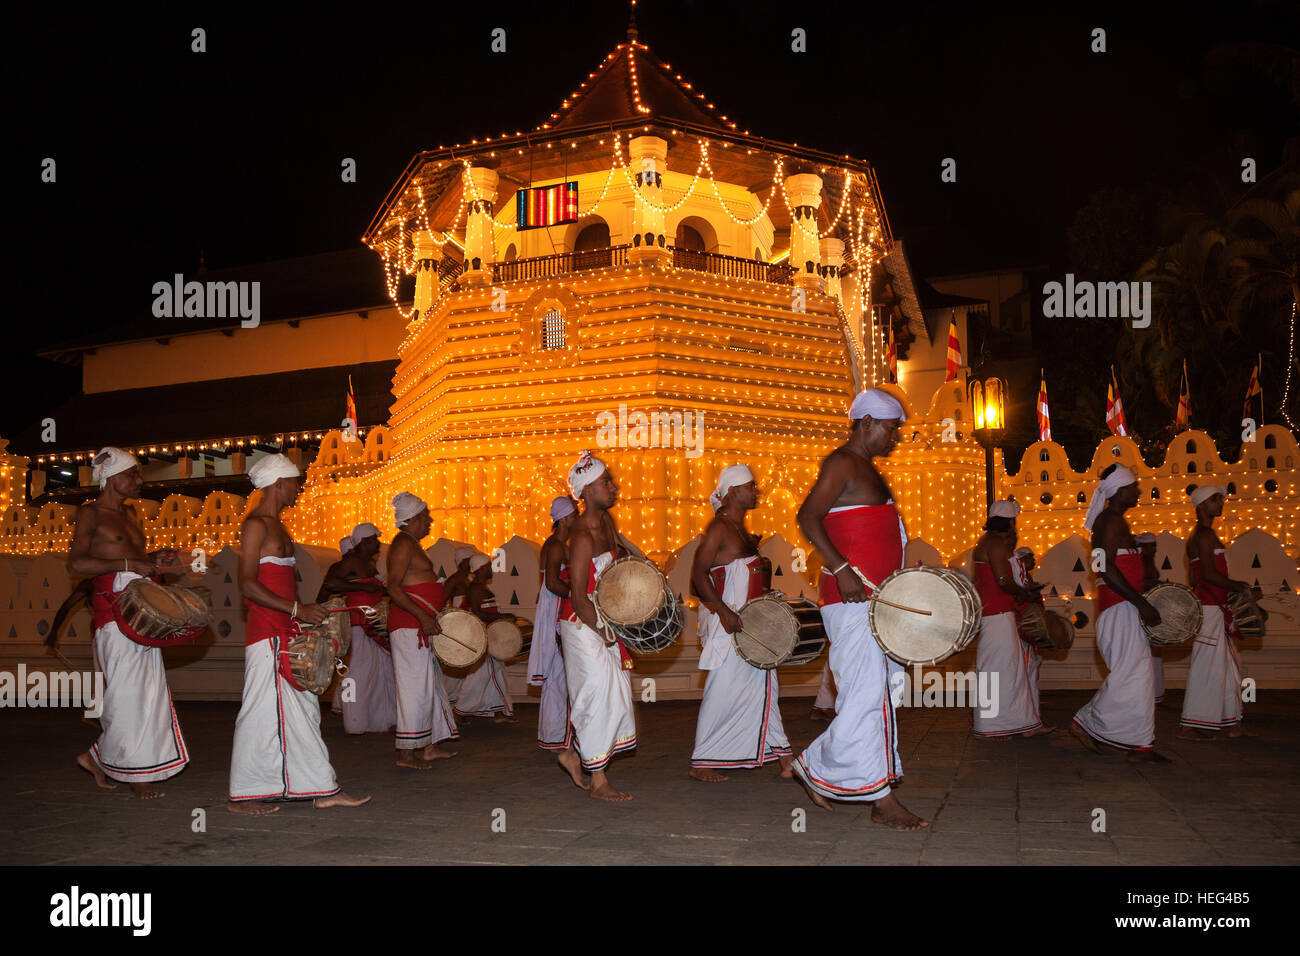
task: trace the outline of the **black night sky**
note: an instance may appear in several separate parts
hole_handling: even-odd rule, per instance
[[[152,282],[195,270],[201,249],[210,268],[352,247],[410,158],[420,150],[538,125],[625,34],[626,3],[581,1],[562,4],[312,4],[296,12],[207,4],[127,16],[114,6],[72,19],[62,6],[36,5],[10,40],[30,68],[12,93],[20,135],[13,140],[19,238],[10,346],[19,355],[122,321],[150,304]],[[1262,175],[1282,164],[1287,141],[1298,134],[1293,75],[1271,78],[1222,54],[1236,43],[1275,43],[1297,35],[1294,5],[1283,2],[1033,5],[840,4],[807,6],[677,0],[641,0],[638,38],[753,133],[866,159],[875,165],[895,235],[914,246],[922,275],[1034,262],[1062,273],[1071,266],[1067,234],[1076,214],[1101,188],[1160,195],[1215,215],[1240,192],[1240,157],[1254,156]],[[32,358],[33,384],[5,401],[0,435],[11,435],[78,388],[75,371]],[[940,161],[950,155],[958,160],[958,183],[940,183]],[[358,160],[358,183],[339,182],[342,157]],[[206,28],[208,52],[190,53],[190,29]],[[41,159],[58,161],[58,183],[39,182]],[[507,53],[490,52],[490,30],[507,29]],[[1090,31],[1107,29],[1107,53],[1090,53]],[[808,30],[808,53],[790,52],[794,27]],[[1066,354],[1042,357],[1050,370]]]

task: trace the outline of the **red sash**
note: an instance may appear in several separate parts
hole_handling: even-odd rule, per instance
[[[755,555],[746,564],[749,575],[747,590],[745,601],[751,600],[764,594],[770,590],[771,570],[769,562],[765,561],[761,555]],[[710,569],[710,578],[719,596],[721,596],[726,584],[726,566],[718,566]]]
[[[1143,591],[1143,584],[1145,572],[1141,553],[1120,551],[1116,556],[1116,568],[1131,587],[1139,593]],[[1114,605],[1125,603],[1125,599],[1119,595],[1105,584],[1104,580],[1098,580],[1098,615]]]
[[[352,624],[361,627],[365,633],[384,649],[391,652],[391,648],[387,637],[380,636],[374,631],[373,626],[362,611],[355,610],[349,612],[349,617]],[[350,608],[356,608],[364,606],[374,607],[384,596],[382,592],[353,591],[344,593],[345,604]],[[377,576],[371,576],[366,578],[358,579],[356,583],[373,583],[377,585],[381,584]],[[393,609],[390,603],[390,616]]]
[[[823,518],[823,524],[834,546],[850,563],[877,584],[903,566],[903,554],[898,515],[893,502],[877,506],[857,506],[829,513]],[[824,568],[820,582],[820,602],[821,606],[842,603],[835,577],[828,568]]]
[[[573,608],[572,603],[568,596],[561,599],[559,611],[559,620],[564,620],[574,623],[581,623]],[[619,651],[622,670],[632,670],[635,662],[621,640],[616,638]],[[595,561],[593,557],[588,569],[586,588],[586,593],[589,597],[594,594],[596,577],[595,570]],[[567,565],[561,568],[560,579],[572,585],[572,581],[569,574],[569,569]],[[610,554],[616,556],[616,552],[611,548]]]
[[[290,615],[245,599],[245,604],[248,609],[245,634],[245,646],[250,646],[260,641],[275,637],[288,638],[292,621]],[[266,562],[258,565],[257,580],[276,596],[288,601],[296,600],[296,582],[295,567]]]
[[[206,630],[206,626],[190,628],[174,632],[165,638],[151,638],[138,633],[123,619],[117,595],[113,590],[113,583],[118,571],[95,576],[92,586],[92,628],[97,629],[109,623],[115,623],[123,635],[138,644],[150,647],[163,647],[192,642]],[[149,580],[157,581],[156,577],[150,575]]]
[[[1233,620],[1233,616],[1227,601],[1230,591],[1205,580],[1199,558],[1194,558],[1190,561],[1194,582],[1194,589],[1203,605],[1219,607],[1224,615],[1225,629],[1230,636],[1239,638]],[[1228,570],[1225,552],[1217,551],[1214,556],[1214,567],[1222,576],[1228,577]]]
[[[975,581],[983,606],[982,616],[990,616],[1007,612],[1015,612],[1018,608],[1016,599],[997,585],[990,562],[974,561]]]
[[[403,587],[403,591],[412,598],[415,604],[434,616],[443,609],[445,602],[445,589],[443,583],[438,581],[429,581]],[[418,646],[428,646],[428,636],[424,633],[418,620],[413,616],[395,603],[390,603],[388,625],[390,634],[397,629],[414,628],[419,632]]]

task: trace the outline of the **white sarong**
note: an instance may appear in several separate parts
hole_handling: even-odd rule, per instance
[[[1015,612],[1007,611],[982,617],[976,657],[979,686],[993,686],[993,678],[986,678],[984,674],[996,674],[997,697],[986,713],[978,704],[974,711],[974,735],[981,738],[994,738],[1023,733],[1040,727],[1039,701],[1029,678],[1030,658],[1037,658],[1030,645],[1020,638]]]
[[[1201,632],[1194,641],[1188,670],[1181,721],[1184,726],[1212,729],[1232,726],[1242,721],[1241,678],[1238,652],[1234,642],[1226,633],[1224,613],[1219,606],[1202,604],[1203,618]]]
[[[707,768],[736,768],[757,767],[792,753],[780,715],[777,669],[764,670],[749,664],[735,652],[731,634],[725,631],[718,616],[701,604],[698,614],[698,630],[703,646],[699,667],[709,671],[700,707],[691,766]],[[724,584],[720,597],[727,606],[737,611],[746,603],[750,578],[749,557],[743,557],[726,564]]]
[[[829,665],[838,691],[834,703],[836,714],[824,732],[797,758],[793,769],[813,789],[827,797],[843,801],[874,801],[886,796],[903,775],[897,747],[895,708],[889,692],[891,674],[902,674],[903,667],[886,656],[872,634],[868,618],[870,602],[831,604],[820,609],[830,643]]]
[[[559,647],[558,626],[559,597],[547,588],[544,571],[538,598],[528,664],[529,684],[541,685],[538,720],[538,745],[543,750],[565,750],[572,746],[572,734],[569,716],[569,703],[564,661]]]
[[[1149,643],[1136,607],[1126,601],[1105,609],[1097,618],[1097,645],[1110,672],[1090,701],[1075,714],[1074,722],[1095,739],[1127,750],[1150,750],[1154,744],[1155,723],[1154,673]]]
[[[317,695],[293,688],[280,674],[277,661],[282,639],[274,637],[245,647],[245,675],[243,697],[234,733],[229,796],[230,801],[307,799],[336,794],[340,789],[320,732],[320,703]]]
[[[501,715],[513,716],[513,708],[508,690],[504,663],[487,654],[478,666],[460,681],[454,712],[459,717],[485,717]]]
[[[430,647],[421,647],[418,628],[400,628],[390,632],[389,639],[392,650],[396,692],[396,749],[418,749],[445,739],[455,739],[458,735],[454,716],[443,687],[441,671]]]
[[[335,692],[340,697],[345,731],[350,734],[357,734],[385,732],[396,724],[396,695],[393,656],[366,634],[362,627],[353,624],[349,671],[344,680],[351,677],[354,700],[346,700],[347,694]]]
[[[836,691],[829,661],[824,665],[820,685],[813,706],[814,710],[834,713]]]
[[[165,780],[179,773],[190,761],[169,690],[161,649],[142,645],[126,637],[115,622],[110,622],[95,630],[93,646],[104,674],[104,696],[100,718],[102,733],[90,750],[91,757],[111,779],[130,783],[143,783]],[[113,580],[115,595],[140,575],[130,572],[118,572]]]
[[[1163,658],[1158,654],[1154,644],[1151,648],[1153,679],[1153,690],[1156,703],[1162,702],[1165,691],[1165,679]]]
[[[583,767],[588,772],[603,771],[614,754],[635,748],[637,741],[629,673],[622,669],[618,645],[605,646],[603,639],[586,625],[562,620],[558,624],[563,648],[563,658],[570,701],[570,717]]]

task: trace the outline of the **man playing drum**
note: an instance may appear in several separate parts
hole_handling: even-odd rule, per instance
[[[1202,625],[1192,647],[1178,738],[1196,740],[1212,739],[1220,729],[1229,728],[1227,737],[1258,736],[1244,728],[1239,658],[1233,639],[1236,635],[1227,601],[1231,592],[1252,593],[1249,583],[1229,578],[1225,549],[1212,525],[1223,512],[1227,488],[1214,486],[1200,486],[1190,494],[1197,524],[1186,542],[1186,551],[1197,595],[1202,603]]]
[[[868,593],[858,575],[859,571],[877,584],[903,565],[904,530],[890,491],[871,459],[888,455],[899,441],[898,428],[906,416],[902,405],[884,389],[870,389],[857,394],[848,413],[853,423],[848,441],[824,459],[817,480],[798,512],[798,526],[826,562],[821,581],[822,615],[830,642],[830,667],[836,684],[835,715],[826,730],[798,758],[793,768],[818,806],[831,811],[828,799],[872,802],[872,820],[898,829],[913,830],[928,826],[928,822],[905,809],[890,790],[902,777],[889,675],[902,673],[902,666],[887,657],[870,632]]]
[[[1025,547],[1017,547],[1013,554],[1010,566],[1015,582],[1022,587],[1027,589],[1034,595],[1033,600],[1042,604],[1041,586],[1036,584],[1032,576],[1032,572],[1035,566],[1035,556],[1031,548]],[[1027,641],[1030,653],[1026,658],[1026,670],[1030,695],[1035,702],[1042,702],[1039,687],[1039,677],[1042,655],[1042,650],[1035,641]]]
[[[471,559],[479,552],[473,547],[463,546],[456,549],[454,553],[456,568],[443,581],[446,608],[465,609],[467,594],[473,573],[470,567]],[[460,689],[465,678],[442,672],[441,683],[449,703],[454,706],[458,701]]]
[[[1136,536],[1135,540],[1143,563],[1143,589],[1144,593],[1161,580],[1159,571],[1156,566],[1156,555],[1158,543],[1156,535],[1146,532]],[[1165,689],[1165,680],[1163,658],[1153,643],[1151,650],[1155,699],[1158,706],[1163,702]]]
[[[287,648],[294,619],[315,625],[324,622],[327,613],[317,604],[300,604],[296,597],[294,543],[278,514],[295,501],[302,484],[297,466],[284,455],[273,454],[257,462],[248,472],[254,488],[262,492],[259,503],[245,518],[241,526],[238,583],[248,609],[245,637],[245,678],[241,706],[234,731],[228,809],[236,813],[263,814],[278,811],[279,807],[266,801],[313,799],[316,807],[360,806],[371,797],[353,798],[341,791],[321,735],[319,698],[309,691],[296,689],[284,675],[282,654]]]
[[[783,777],[791,777],[793,756],[780,714],[777,668],[761,669],[742,659],[733,646],[732,635],[743,628],[737,611],[749,600],[769,591],[768,567],[758,555],[755,538],[745,527],[745,513],[757,506],[759,491],[754,477],[746,465],[733,465],[723,470],[711,499],[717,507],[694,557],[691,580],[700,599],[698,629],[703,648],[699,668],[708,671],[699,713],[690,776],[706,782],[723,782],[729,779],[715,768],[754,768],[779,759]]]
[[[1084,524],[1091,532],[1092,553],[1102,552],[1097,594],[1097,645],[1110,672],[1090,701],[1075,714],[1070,731],[1088,750],[1099,752],[1098,741],[1128,751],[1130,762],[1168,762],[1154,751],[1155,719],[1154,677],[1148,638],[1141,625],[1158,626],[1161,614],[1142,596],[1143,563],[1124,513],[1137,504],[1139,493],[1136,475],[1125,466],[1114,464],[1104,471],[1090,501]]]
[[[341,692],[341,706],[345,732],[355,734],[392,732],[396,723],[396,697],[394,669],[388,637],[377,634],[362,612],[350,612],[352,632],[351,655],[347,677],[349,691]],[[374,567],[380,548],[379,529],[371,523],[363,523],[356,526],[350,535],[341,541],[342,558],[328,569],[320,591],[324,596],[341,595],[350,608],[377,605],[387,592]]]
[[[538,722],[538,740],[540,749],[557,752],[563,766],[565,759],[575,766],[579,759],[574,749],[563,657],[559,646],[558,613],[561,599],[570,596],[570,585],[560,577],[566,566],[567,540],[577,515],[573,500],[569,495],[555,497],[550,508],[552,532],[543,544],[539,556],[540,580],[533,634],[528,663],[528,683],[541,688]]]
[[[586,503],[583,513],[573,524],[565,575],[571,586],[571,594],[560,602],[559,624],[573,726],[580,763],[561,753],[558,760],[577,786],[588,789],[591,797],[611,801],[632,800],[631,795],[614,789],[607,778],[606,768],[614,754],[635,749],[637,741],[629,673],[631,660],[617,639],[598,618],[592,598],[597,577],[615,558],[619,547],[617,527],[609,512],[617,500],[618,487],[605,464],[585,451],[569,472],[568,481],[573,497]],[[582,769],[592,774],[589,788],[582,780]]]
[[[982,614],[975,666],[983,684],[983,674],[996,674],[997,700],[990,713],[977,706],[974,715],[974,735],[981,739],[1006,739],[1015,735],[1029,737],[1050,733],[1054,728],[1044,725],[1040,717],[1038,696],[1030,685],[1030,660],[1035,654],[1032,641],[1022,640],[1017,619],[1017,606],[1035,601],[1037,594],[1016,582],[1010,561],[1015,539],[1015,520],[1020,510],[1019,504],[1008,499],[991,504],[982,536],[972,553],[975,583],[982,603]]]
[[[513,709],[508,689],[504,663],[489,654],[484,656],[478,665],[461,680],[454,712],[458,718],[473,717],[492,717],[495,723],[514,722]],[[469,561],[471,576],[463,607],[487,623],[502,617],[514,621],[514,616],[500,612],[489,584],[492,572],[490,557],[477,552]]]
[[[456,753],[439,746],[440,741],[458,737],[455,719],[443,685],[441,671],[430,645],[431,636],[440,632],[437,617],[444,604],[444,586],[437,581],[432,563],[419,544],[430,533],[431,521],[426,504],[415,495],[403,491],[392,499],[398,531],[387,553],[388,591],[390,602],[388,626],[395,673],[397,712],[396,734],[397,766],[423,770],[431,769],[433,759],[453,757]]]
[[[68,563],[70,573],[92,575],[93,649],[106,678],[100,721],[103,732],[91,749],[77,756],[77,765],[91,774],[100,788],[116,789],[107,778],[128,783],[133,794],[143,800],[164,796],[154,785],[183,771],[189,759],[168,686],[161,650],[131,640],[117,622],[111,601],[133,580],[156,573],[158,560],[170,563],[176,553],[168,548],[145,555],[145,534],[131,518],[124,502],[138,495],[144,483],[137,459],[121,449],[107,446],[93,460],[93,475],[102,491],[97,498],[78,509]]]

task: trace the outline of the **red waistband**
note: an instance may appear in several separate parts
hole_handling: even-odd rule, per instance
[[[877,584],[903,566],[903,553],[898,514],[893,502],[882,505],[854,507],[829,513],[823,518],[823,524],[834,546],[852,566],[857,568],[869,579]],[[834,574],[826,567],[820,579],[820,602],[823,606],[842,602]]]

